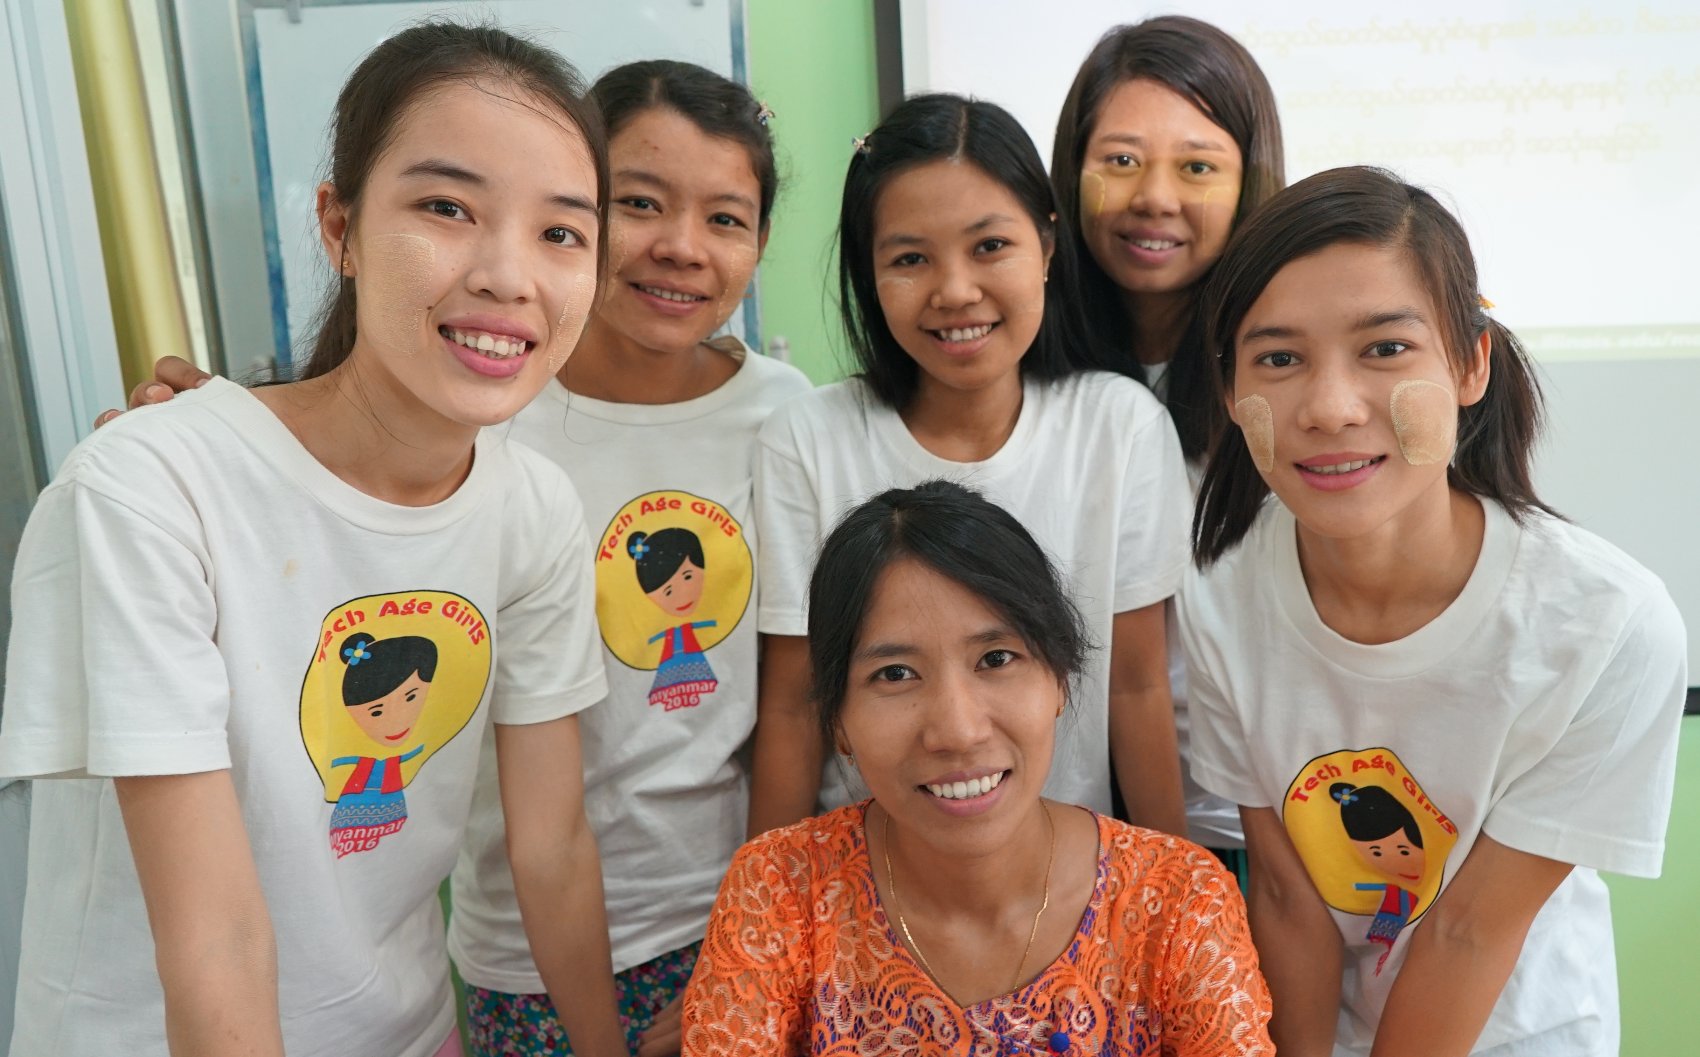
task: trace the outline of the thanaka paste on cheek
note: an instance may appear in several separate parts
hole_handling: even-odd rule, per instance
[[[1267,400],[1257,393],[1235,402],[1236,420],[1241,429],[1249,452],[1257,469],[1265,473],[1272,471],[1274,464],[1274,437],[1272,409]]]
[[[1390,399],[1390,412],[1395,434],[1403,457],[1412,466],[1431,465],[1450,461],[1456,434],[1457,403],[1455,395],[1445,387],[1427,380],[1404,380],[1394,386]]]
[[[410,234],[386,234],[358,240],[358,323],[371,343],[405,355],[413,355],[421,346],[425,318],[432,306],[431,291],[436,257],[435,246],[428,238]]]
[[[743,301],[749,285],[749,277],[753,275],[758,251],[753,246],[738,244],[727,248],[728,270],[733,276],[741,274],[746,276],[743,283],[731,282],[716,301],[714,308],[715,329],[717,330],[727,322]]]
[[[563,305],[562,312],[549,338],[548,372],[554,374],[562,368],[576,347],[585,327],[596,297],[596,280],[593,275],[582,273],[575,276]]]

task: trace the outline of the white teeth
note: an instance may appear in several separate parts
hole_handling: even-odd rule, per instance
[[[1137,240],[1133,240],[1135,245],[1148,250],[1166,250],[1176,247],[1179,243],[1167,240]]]
[[[986,324],[968,328],[951,328],[935,331],[946,343],[959,343],[976,340],[988,334],[993,328],[994,324]]]
[[[967,799],[976,798],[990,792],[999,784],[1007,772],[1000,772],[996,774],[976,778],[963,782],[931,784],[925,786],[931,794],[942,799]]]
[[[707,299],[697,295],[640,285],[639,289],[653,296],[672,301],[681,302],[695,302]]]
[[[1351,472],[1369,465],[1376,460],[1366,459],[1322,466],[1315,466],[1306,468],[1311,472],[1323,475],[1337,475]]]
[[[527,343],[520,339],[496,338],[488,334],[478,335],[456,330],[449,330],[447,335],[452,341],[465,347],[483,352],[493,359],[503,359],[518,355],[526,350]]]

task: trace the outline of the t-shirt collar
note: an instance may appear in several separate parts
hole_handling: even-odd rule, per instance
[[[663,425],[689,421],[717,412],[740,398],[756,383],[750,361],[755,354],[737,336],[727,335],[705,343],[733,356],[740,364],[733,375],[714,390],[690,400],[664,404],[639,404],[604,401],[573,393],[560,383],[558,376],[550,380],[539,399],[554,400],[575,414],[627,425]]]
[[[986,459],[976,462],[959,462],[942,458],[927,450],[913,435],[895,410],[878,403],[865,385],[862,390],[863,399],[871,405],[871,417],[877,433],[905,464],[921,468],[925,472],[945,476],[957,476],[967,469],[986,477],[998,476],[1018,466],[1031,445],[1037,422],[1043,413],[1040,405],[1044,398],[1045,386],[1026,378],[1023,382],[1023,400],[1014,429],[999,450]]]
[[[1258,563],[1288,623],[1323,659],[1339,667],[1370,678],[1394,679],[1412,677],[1434,666],[1472,638],[1473,634],[1496,604],[1512,572],[1523,531],[1500,505],[1484,498],[1485,529],[1480,554],[1463,590],[1442,613],[1414,633],[1393,642],[1373,645],[1351,642],[1327,626],[1320,618],[1303,577],[1298,555],[1295,517],[1277,501],[1272,501],[1271,522]]]

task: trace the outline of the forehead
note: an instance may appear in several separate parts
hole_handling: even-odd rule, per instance
[[[862,642],[899,638],[917,643],[948,642],[983,632],[988,626],[1002,623],[1001,619],[976,593],[914,558],[904,557],[891,562],[878,576],[871,593],[859,637]]]
[[[1339,243],[1287,263],[1273,277],[1240,323],[1239,335],[1260,327],[1282,327],[1308,333],[1357,329],[1361,321],[1378,313],[1414,306],[1426,320],[1437,320],[1435,305],[1407,253],[1398,247],[1349,243]]]
[[[514,162],[500,165],[501,175],[511,180],[527,178],[538,185],[571,182],[575,188],[595,182],[595,166],[588,143],[572,119],[549,100],[508,83],[490,78],[473,81],[455,81],[431,88],[410,103],[398,119],[390,142],[375,168],[403,168],[426,156],[465,158],[477,162],[476,169],[491,173],[499,167],[493,161]]]
[[[958,158],[925,163],[898,173],[887,180],[876,201],[874,216],[875,239],[898,230],[916,234],[958,235],[992,213],[1003,216],[1029,228],[1033,226],[1024,206],[1014,193],[975,164]]]
[[[1137,137],[1154,147],[1173,146],[1184,142],[1212,144],[1237,155],[1238,149],[1231,136],[1190,100],[1159,81],[1149,78],[1138,78],[1117,84],[1101,103],[1092,132],[1093,143],[1120,137]]]
[[[747,146],[734,140],[705,133],[690,119],[670,108],[652,107],[633,117],[609,142],[610,166],[616,176],[634,169],[650,174],[665,175],[670,182],[681,186],[739,184],[738,190],[755,198],[760,191]]]

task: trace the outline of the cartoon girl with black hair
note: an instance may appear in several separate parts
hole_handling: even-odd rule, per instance
[[[627,551],[634,560],[641,591],[672,620],[688,617],[699,604],[704,590],[705,561],[701,543],[695,532],[679,527],[669,527],[650,534],[634,531],[627,543]],[[700,705],[702,696],[713,692],[719,684],[696,638],[695,629],[716,626],[715,620],[680,623],[651,637],[648,642],[664,641],[656,677],[649,694],[650,705],[661,704],[665,711]]]
[[[380,838],[399,831],[407,818],[402,765],[424,751],[422,740],[406,752],[399,752],[413,732],[427,701],[439,654],[432,640],[418,636],[400,636],[380,640],[361,632],[342,641],[339,654],[345,665],[341,690],[346,713],[380,751],[371,755],[338,757],[331,766],[354,765],[329,821],[332,841],[339,858],[349,852],[374,848]]]
[[[1355,883],[1356,890],[1384,890],[1384,898],[1371,923],[1366,940],[1386,946],[1377,963],[1378,976],[1400,932],[1408,924],[1418,902],[1417,892],[1427,868],[1421,832],[1413,814],[1389,792],[1378,786],[1357,787],[1347,783],[1334,783],[1330,788],[1331,797],[1340,805],[1342,822],[1351,843],[1365,863],[1389,880],[1382,883]]]

